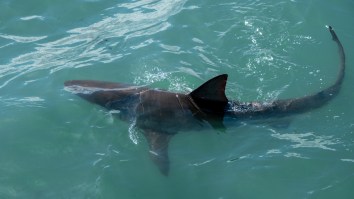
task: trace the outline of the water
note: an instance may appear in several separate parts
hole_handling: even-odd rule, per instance
[[[305,1],[297,0],[288,1],[172,0],[106,1],[102,0],[50,1],[29,1],[1,0],[0,8],[0,198],[203,198],[207,199],[258,198],[351,198],[353,194],[354,178],[354,109],[351,103],[354,95],[351,89],[354,82],[354,71],[352,67],[354,4],[352,0],[329,1],[309,0]],[[333,26],[345,47],[348,67],[342,91],[330,104],[318,110],[289,118],[290,124],[288,128],[275,128],[266,124],[244,125],[228,129],[225,134],[214,130],[177,134],[170,144],[171,172],[167,178],[160,174],[147,155],[147,144],[134,125],[117,120],[107,111],[81,100],[63,89],[63,81],[73,79],[90,79],[125,82],[182,92],[188,92],[216,74],[229,73],[227,92],[228,98],[245,101],[297,97],[314,92],[329,85],[335,80],[338,60],[337,49],[325,27],[328,23]]]

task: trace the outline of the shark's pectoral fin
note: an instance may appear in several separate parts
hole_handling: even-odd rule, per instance
[[[226,128],[223,122],[223,117],[218,117],[214,118],[214,120],[209,120],[208,122],[213,128],[222,133],[224,133],[226,130]]]
[[[150,156],[150,157],[155,164],[159,167],[160,172],[166,176],[169,174],[169,168],[170,163],[168,155],[168,147],[169,141],[173,134],[161,133],[148,130],[144,130],[144,134],[148,142],[150,151],[149,150]]]

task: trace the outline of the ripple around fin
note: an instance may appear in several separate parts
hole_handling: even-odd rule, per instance
[[[136,120],[134,120],[130,125],[128,130],[129,132],[129,137],[132,142],[137,145],[139,140],[138,137],[139,137],[138,134],[138,130],[136,126]]]

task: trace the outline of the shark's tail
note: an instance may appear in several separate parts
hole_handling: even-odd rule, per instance
[[[340,60],[340,68],[336,83],[333,85],[336,85],[340,86],[342,83],[344,78],[345,72],[345,56],[344,49],[341,43],[336,34],[332,28],[331,26],[328,26],[330,32],[332,36],[333,41],[335,41],[337,43],[339,52]]]
[[[325,89],[312,95],[300,98],[293,99],[277,100],[273,102],[274,107],[277,111],[275,112],[282,113],[301,113],[313,109],[318,108],[322,106],[332,99],[339,93],[345,74],[345,56],[344,49],[334,30],[333,30],[331,26],[327,26],[332,36],[333,41],[335,41],[338,47],[339,56],[340,58],[340,62],[339,71],[336,82],[332,85]]]

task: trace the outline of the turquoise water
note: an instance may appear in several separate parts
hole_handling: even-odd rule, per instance
[[[354,2],[350,0],[327,1],[313,0],[270,1],[192,0],[148,0],[130,1],[86,0],[64,1],[60,0],[40,1],[0,0],[0,198],[123,198],[193,198],[216,199],[251,198],[352,198],[354,183],[354,109],[352,105],[354,77],[352,56],[354,49]],[[334,82],[337,72],[338,60],[337,49],[326,28],[327,23],[332,25],[343,43],[347,57],[347,73],[340,95],[323,108],[307,113],[291,117],[291,122],[288,128],[277,128],[261,123],[255,125],[245,124],[230,128],[224,133],[212,130],[197,132],[182,132],[173,138],[170,144],[171,171],[168,177],[162,176],[148,157],[148,147],[144,137],[133,128],[133,124],[125,123],[115,118],[106,110],[88,103],[64,90],[63,81],[73,79],[92,79],[132,83],[181,92],[189,92],[208,79],[218,74],[229,73],[227,92],[228,98],[246,101],[298,97],[320,90]]]

